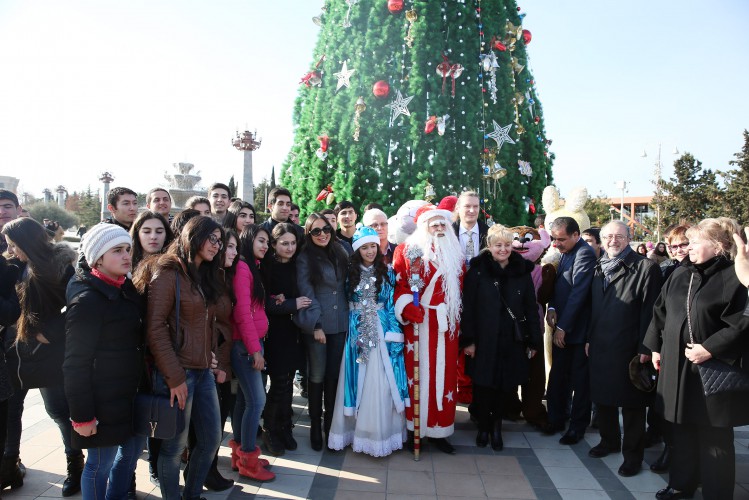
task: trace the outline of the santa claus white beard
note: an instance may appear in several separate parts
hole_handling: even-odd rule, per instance
[[[424,273],[428,277],[430,273],[429,262],[442,272],[442,290],[445,296],[449,328],[453,332],[460,319],[461,301],[460,279],[463,265],[463,253],[459,241],[449,226],[442,236],[435,236],[419,228],[407,241],[408,246],[417,246],[422,249],[424,265]]]

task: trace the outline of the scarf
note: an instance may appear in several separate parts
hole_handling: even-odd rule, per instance
[[[633,251],[628,244],[616,257],[608,257],[608,253],[598,261],[604,277],[603,281],[604,289],[605,290],[609,284],[613,276],[622,264],[627,255]]]
[[[126,276],[122,276],[115,280],[104,274],[94,267],[91,271],[91,274],[102,281],[109,285],[114,286],[120,289],[126,280]]]

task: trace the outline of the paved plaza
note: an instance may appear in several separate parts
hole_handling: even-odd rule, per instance
[[[666,475],[653,474],[647,467],[637,476],[622,479],[616,472],[622,460],[619,455],[598,459],[587,457],[588,449],[599,442],[596,430],[589,430],[584,441],[572,446],[559,445],[557,436],[545,436],[523,423],[505,422],[503,435],[506,448],[500,453],[474,446],[475,432],[464,407],[459,407],[455,434],[450,440],[458,450],[457,456],[449,456],[426,447],[419,462],[414,461],[411,454],[401,451],[381,460],[354,453],[349,449],[342,452],[315,452],[309,446],[306,401],[295,394],[296,425],[294,431],[300,448],[279,458],[264,455],[272,464],[270,468],[277,476],[274,481],[262,484],[241,477],[233,489],[218,493],[206,491],[204,495],[208,500],[268,498],[311,499],[395,500],[500,498],[537,499],[652,499],[656,491],[666,485]],[[16,491],[4,490],[5,499],[60,498],[65,471],[65,459],[57,428],[47,416],[39,392],[29,391],[24,416],[24,429],[21,457],[28,470],[24,486]],[[749,427],[736,429],[737,478],[734,498],[749,499]],[[138,498],[160,498],[159,490],[149,482],[147,463],[141,459],[137,471]],[[230,471],[230,451],[226,444],[230,436],[227,431],[220,453],[219,466],[225,476],[237,479],[237,473]],[[646,450],[646,461],[654,461],[661,451],[661,446]]]

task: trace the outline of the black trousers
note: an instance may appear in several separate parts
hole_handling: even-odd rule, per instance
[[[644,454],[646,420],[646,408],[621,408],[623,427],[623,440],[622,442],[619,421],[619,407],[602,405],[598,404],[597,409],[599,431],[602,442],[612,448],[617,447],[621,443],[622,454],[626,462],[641,464],[643,460]]]
[[[270,386],[267,397],[264,413],[264,426],[269,432],[278,433],[282,431],[291,429],[293,413],[292,407],[293,395],[293,386],[294,372],[270,375]]]
[[[561,426],[566,422],[568,405],[571,396],[572,400],[569,430],[582,434],[590,423],[591,411],[588,359],[585,353],[584,344],[568,345],[564,348],[552,346],[552,362],[547,389],[548,418],[551,424]]]
[[[483,431],[490,431],[495,421],[501,422],[503,407],[503,401],[507,398],[508,394],[504,393],[500,390],[489,387],[473,384],[473,400],[474,415],[477,419],[479,429]]]
[[[669,472],[669,485],[676,490],[693,492],[701,481],[703,498],[707,500],[720,499],[732,499],[734,494],[735,472],[734,428],[705,426],[690,424],[672,424],[673,448]]]

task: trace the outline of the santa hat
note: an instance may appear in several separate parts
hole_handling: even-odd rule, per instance
[[[379,245],[380,240],[375,229],[368,227],[364,226],[360,226],[354,233],[352,243],[352,247],[355,252],[362,246],[368,243],[374,243]]]
[[[452,213],[446,210],[440,209],[431,204],[427,204],[418,209],[416,213],[415,220],[417,226],[421,228],[426,227],[429,220],[438,217],[444,218],[447,224],[451,222]]]
[[[438,209],[442,209],[451,212],[455,210],[456,205],[458,201],[458,197],[451,195],[445,197],[441,200],[437,206]]]

